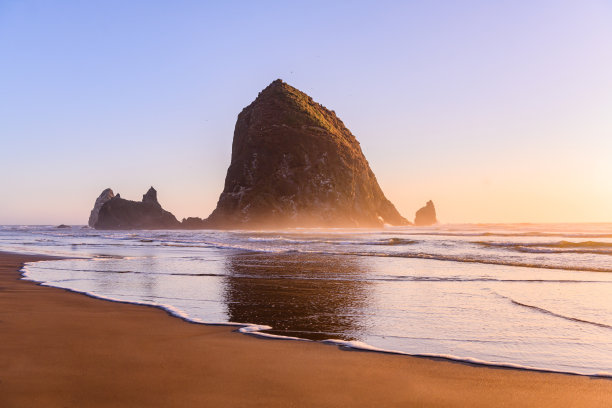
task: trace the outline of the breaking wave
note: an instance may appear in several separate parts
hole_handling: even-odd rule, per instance
[[[515,305],[531,309],[545,314],[550,315],[570,321],[587,324],[608,329],[612,329],[612,325],[579,318],[565,315],[560,313],[555,312],[545,308],[533,305],[518,301],[510,297],[502,295],[496,292],[493,292],[498,296],[504,298],[508,300]]]
[[[562,240],[564,241],[549,243],[527,243],[505,242],[476,241],[472,243],[487,247],[494,247],[503,248],[520,252],[530,253],[557,254],[569,253],[586,254],[591,254],[612,255],[612,242],[590,241],[575,242]]]

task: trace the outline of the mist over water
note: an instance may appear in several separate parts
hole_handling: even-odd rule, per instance
[[[26,267],[26,278],[49,285],[93,294],[106,298],[163,306],[191,320],[202,322],[240,322],[272,327],[266,333],[317,340],[338,339],[413,354],[433,354],[583,374],[612,373],[612,224],[519,224],[511,225],[448,225],[429,228],[404,227],[375,230],[208,231],[99,231],[78,227],[59,229],[52,227],[0,226],[0,249],[5,250],[82,257],[78,259],[33,263]]]

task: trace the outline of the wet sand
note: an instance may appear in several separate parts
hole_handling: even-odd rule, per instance
[[[313,342],[282,340],[267,340],[233,332],[236,328],[193,324],[168,315],[165,311],[150,307],[98,300],[87,296],[20,280],[18,271],[23,263],[44,258],[27,255],[0,253],[0,407],[185,407],[220,406],[305,407],[318,406],[350,407],[397,406],[442,407],[512,407],[527,406],[550,407],[612,407],[612,379],[476,366],[454,362],[379,353],[341,350],[334,346]]]

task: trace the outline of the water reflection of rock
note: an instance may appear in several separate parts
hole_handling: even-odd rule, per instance
[[[227,275],[224,285],[224,296],[229,321],[244,322],[267,325],[273,327],[268,333],[307,338],[315,340],[338,338],[349,340],[359,339],[365,323],[363,317],[367,311],[371,283],[357,279],[366,275],[358,260],[352,257],[303,254],[243,254],[229,256],[226,261]]]

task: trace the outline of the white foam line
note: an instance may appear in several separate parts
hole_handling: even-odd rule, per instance
[[[311,341],[307,339],[289,336],[278,335],[267,333],[261,332],[264,330],[271,330],[273,327],[265,325],[250,324],[236,323],[232,323],[234,324],[243,326],[238,331],[242,333],[255,335],[259,337],[278,339],[288,340]]]
[[[336,339],[328,339],[321,342],[334,345],[341,347],[359,350],[403,355],[416,357],[437,358],[485,366],[517,369],[535,371],[586,376],[597,377],[612,378],[612,373],[608,372],[598,372],[590,374],[570,371],[559,371],[512,363],[505,363],[493,362],[470,357],[463,357],[447,354],[435,354],[431,353],[413,354],[401,351],[388,349],[379,348],[360,341],[348,341]]]

